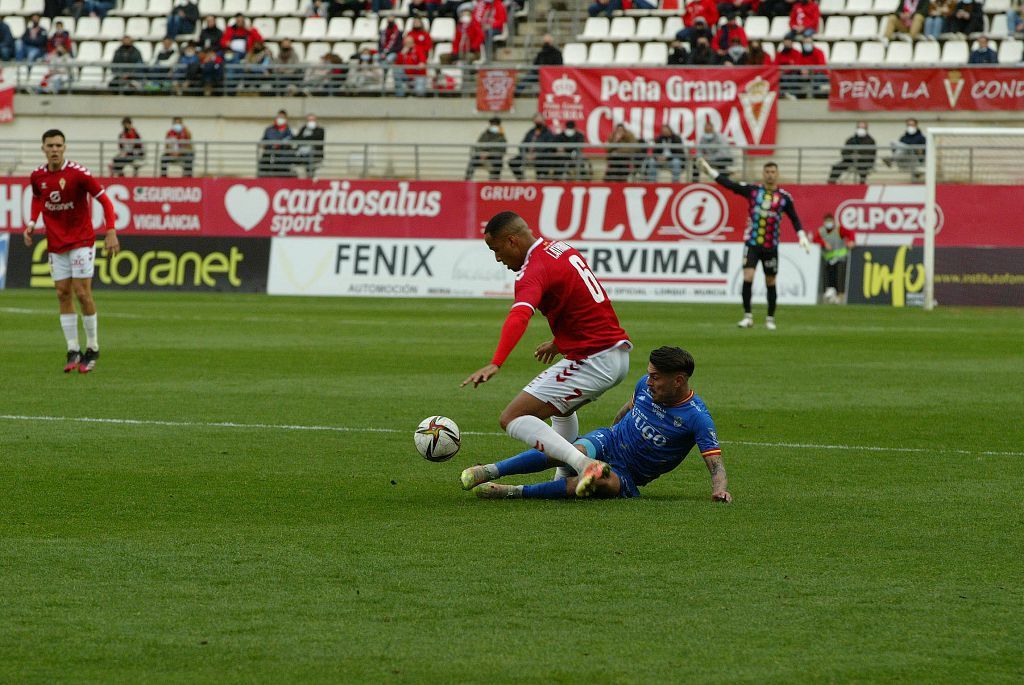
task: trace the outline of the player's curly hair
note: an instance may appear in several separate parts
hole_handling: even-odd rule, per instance
[[[695,365],[694,359],[690,353],[678,347],[662,346],[652,351],[649,358],[650,363],[661,373],[684,373],[688,376],[693,376]]]

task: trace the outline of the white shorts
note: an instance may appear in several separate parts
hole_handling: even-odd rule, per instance
[[[540,374],[525,387],[524,391],[542,401],[550,404],[564,414],[570,413],[582,405],[595,400],[605,392],[619,383],[627,376],[629,368],[629,351],[633,348],[630,343],[624,342],[580,360],[563,359]]]
[[[69,278],[84,279],[93,277],[94,271],[94,264],[95,246],[77,248],[61,254],[49,253],[49,264],[52,277],[54,281],[64,280]]]

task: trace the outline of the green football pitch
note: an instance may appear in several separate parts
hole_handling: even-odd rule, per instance
[[[609,423],[646,367],[646,351],[663,344],[683,345],[698,361],[692,385],[712,409],[735,503],[712,504],[707,470],[696,452],[632,501],[482,501],[459,489],[462,468],[510,455],[520,446],[499,432],[496,419],[503,406],[541,367],[529,354],[548,330],[539,316],[501,374],[478,389],[458,389],[460,380],[488,361],[509,302],[348,299],[98,292],[102,357],[92,375],[62,374],[63,348],[53,292],[0,291],[0,682],[14,682],[671,682],[1022,682],[1024,674],[1024,312],[1011,310],[780,307],[778,332],[737,330],[738,307],[619,303],[616,309],[637,345],[629,380],[580,413],[583,431]],[[426,463],[413,449],[412,430],[432,413],[453,417],[464,431],[462,451],[448,463]]]

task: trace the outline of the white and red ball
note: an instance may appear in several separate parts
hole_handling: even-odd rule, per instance
[[[455,422],[449,418],[442,416],[431,416],[421,421],[414,434],[414,439],[417,450],[426,459],[433,462],[443,462],[451,458],[459,451],[461,443],[461,434],[459,428]]]

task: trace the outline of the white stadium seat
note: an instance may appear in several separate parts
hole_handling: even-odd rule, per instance
[[[1010,0],[986,0],[983,6],[984,12],[988,14],[997,14],[1004,13],[1010,9],[1011,9],[1011,4]]]
[[[266,40],[276,35],[277,23],[275,19],[268,17],[259,17],[252,20],[252,25]]]
[[[98,35],[99,40],[119,40],[126,35],[126,25],[125,18],[117,16],[108,16],[102,20]]]
[[[360,16],[354,21],[351,39],[358,42],[367,41],[377,41],[380,35],[376,19],[372,17]],[[454,36],[454,21],[452,24],[453,30],[452,35],[446,38],[447,40],[451,40]],[[440,19],[437,19],[434,24],[440,23]],[[445,39],[439,36],[438,40]]]
[[[639,43],[633,42],[624,42],[617,45],[615,52],[614,63],[620,65],[626,66],[639,64],[641,51]]]
[[[838,41],[832,44],[831,64],[856,64],[858,52],[856,43],[852,41]]]
[[[3,16],[20,14],[22,10],[22,0],[0,0],[0,16]]]
[[[148,41],[136,41],[134,44],[141,54],[143,62],[148,63],[152,61],[153,53],[153,44]]]
[[[858,58],[858,63],[863,64],[873,64],[871,65],[883,64],[885,60],[885,46],[879,41],[872,40],[861,43]]]
[[[136,38],[149,39],[150,33],[150,18],[135,16],[127,19],[124,28],[124,35],[128,35]]]
[[[42,14],[45,9],[45,5],[44,0],[24,0],[22,8],[22,13],[29,16],[33,14]]]
[[[200,17],[211,15],[219,16],[223,15],[223,4],[222,0],[198,0],[198,9]]]
[[[767,38],[769,31],[769,21],[767,17],[756,15],[752,15],[746,19],[744,26],[744,31],[749,39],[763,40]]]
[[[81,62],[98,62],[102,60],[103,52],[103,43],[96,41],[83,41],[77,44],[77,49],[75,57],[76,61]]]
[[[327,25],[327,19],[320,17],[307,17],[303,22],[300,39],[304,41],[321,41],[326,37]]]
[[[150,0],[146,3],[147,7],[145,14],[151,17],[161,17],[165,19],[170,15],[172,4],[172,0]]]
[[[335,17],[330,19],[327,28],[327,38],[334,40],[343,40],[351,37],[353,24],[352,19],[348,17]]]
[[[105,69],[100,66],[84,66],[79,69],[76,82],[79,87],[97,87],[106,86],[107,79]]]
[[[822,36],[825,40],[841,40],[845,39],[850,35],[852,23],[850,17],[841,15],[834,15],[828,17],[825,22],[825,27]]]
[[[926,65],[931,66],[935,65],[939,62],[940,54],[940,50],[939,43],[927,41],[929,42],[921,42],[917,43],[914,50],[913,63],[917,65]]]
[[[967,42],[963,40],[950,40],[943,43],[939,63],[943,65],[965,65],[969,62],[970,53]]]
[[[436,17],[430,25],[430,36],[434,42],[450,42],[454,39],[455,25],[455,21],[448,17]],[[354,37],[353,40],[361,40]]]
[[[587,62],[587,47],[584,43],[574,42],[565,44],[562,51],[563,55],[563,60],[565,64],[574,66],[579,65],[585,65]]]
[[[858,16],[854,18],[851,29],[850,38],[854,40],[876,40],[879,36],[879,32],[878,19],[874,16]]]
[[[607,65],[614,63],[614,48],[613,44],[605,42],[596,42],[591,44],[588,57],[588,63],[598,65]]]
[[[675,39],[676,35],[684,27],[681,16],[670,16],[665,19],[662,35],[662,40],[670,41]]]
[[[111,62],[113,58],[115,52],[121,44],[115,41],[104,43],[104,48],[102,60],[104,62]]]
[[[166,36],[167,32],[167,21],[166,17],[156,17],[151,20],[149,30],[148,39],[153,40],[159,40]]]
[[[872,14],[883,16],[887,16],[896,13],[901,3],[901,0],[874,0],[871,11]]]
[[[322,56],[331,52],[331,47],[330,43],[324,42],[310,42],[305,48],[305,53],[304,57],[300,57],[300,61],[303,61],[311,63],[316,63],[320,61]]]
[[[1024,42],[1013,39],[1003,40],[999,48],[998,55],[1000,64],[1018,64],[1024,61]]]
[[[627,16],[612,18],[610,25],[609,30],[605,39],[611,41],[616,41],[633,40],[636,30],[635,18]]]
[[[606,40],[609,34],[610,28],[610,23],[607,17],[588,17],[584,25],[584,30],[576,39],[580,41],[597,41]]]
[[[885,65],[905,66],[911,63],[913,55],[913,48],[912,44],[901,41],[893,41],[888,47],[885,58]]]
[[[296,16],[301,14],[298,0],[275,0],[273,8],[269,13],[270,16],[275,16],[279,17],[286,16]]]
[[[6,21],[12,33],[16,40],[20,39],[24,33],[26,24],[26,19],[21,16],[14,15],[6,17]]]
[[[659,40],[663,31],[662,18],[654,16],[647,16],[639,18],[636,27],[635,37],[637,41],[648,41]]]
[[[641,64],[653,66],[663,66],[667,64],[668,54],[668,45],[663,42],[656,42],[652,41],[644,44],[640,60]]]
[[[99,38],[100,34],[100,19],[95,17],[85,16],[79,19],[77,26],[73,27],[69,27],[66,21],[64,24],[77,40],[91,40]]]
[[[819,7],[820,11],[823,17],[826,16],[842,13],[845,5],[845,0],[821,0]]]
[[[242,14],[248,17],[253,17],[250,10],[248,0],[224,0],[222,10],[223,15],[226,16],[232,17],[238,14]]]
[[[294,40],[299,38],[302,28],[302,19],[295,17],[283,17],[277,21],[277,28],[274,35],[278,41],[287,37]]]
[[[789,23],[789,16],[777,16],[772,19],[770,26],[768,38],[775,42],[781,41],[791,29]]]
[[[843,13],[852,16],[858,16],[871,13],[872,4],[872,0],[847,0]]]
[[[346,42],[335,43],[333,52],[340,57],[342,61],[346,62],[357,52],[356,43]],[[435,46],[435,51],[444,45],[447,45],[447,52],[451,52],[451,45],[443,43]]]
[[[831,62],[830,48],[830,44],[826,42],[819,41],[815,41],[814,46],[822,52],[824,56],[827,64]]]
[[[1007,23],[1007,18],[1005,14],[999,14],[991,17],[991,21],[988,35],[992,37],[1001,38],[1007,37],[1009,34]]]
[[[440,43],[435,43],[432,56],[429,61],[432,63],[439,63],[442,55],[451,54],[452,50],[452,44],[449,42],[442,42]],[[341,45],[351,45],[354,51],[358,51],[358,45],[351,43],[345,43]]]

